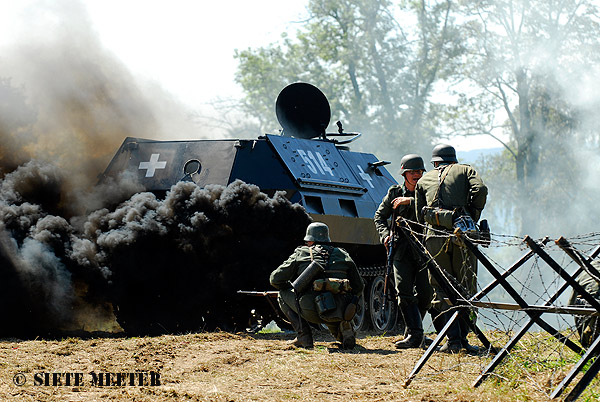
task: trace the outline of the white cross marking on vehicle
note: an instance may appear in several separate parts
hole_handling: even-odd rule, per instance
[[[140,162],[138,170],[147,169],[145,177],[153,177],[156,169],[165,169],[167,161],[159,161],[159,154],[152,154],[149,162]]]
[[[365,173],[360,165],[357,165],[357,166],[359,170],[360,171],[359,176],[366,181],[367,181],[371,188],[374,188],[374,185],[372,184],[372,180],[370,176],[366,173]]]

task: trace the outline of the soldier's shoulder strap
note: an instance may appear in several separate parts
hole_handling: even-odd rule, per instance
[[[333,248],[332,246],[328,246],[319,244],[315,244],[309,248],[310,250],[311,261],[315,260],[314,259],[314,255],[313,252],[318,255],[326,262],[328,262]]]
[[[442,185],[449,173],[453,164],[449,164],[447,165],[443,165],[438,168],[438,188],[432,202],[432,206],[437,206],[441,208],[443,208],[441,199],[440,198],[440,193]]]

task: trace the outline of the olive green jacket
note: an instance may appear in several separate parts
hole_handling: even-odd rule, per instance
[[[421,209],[425,206],[438,206],[447,209],[453,210],[460,207],[464,207],[476,223],[479,219],[486,202],[488,190],[477,172],[470,165],[454,163],[455,164],[442,165],[425,173],[417,183],[415,191],[415,211],[419,222],[424,224],[424,216]],[[440,180],[442,180],[441,190],[438,191]],[[439,205],[437,205],[436,199],[439,199]]]
[[[375,213],[374,218],[375,225],[379,233],[381,243],[383,243],[386,237],[390,234],[390,230],[388,220],[392,215],[393,211],[392,201],[398,197],[411,197],[411,202],[407,205],[399,205],[396,210],[396,214],[411,221],[416,221],[414,198],[414,193],[408,190],[405,185],[392,185],[389,189]]]
[[[583,287],[589,294],[600,301],[600,284],[591,276],[585,271],[578,276],[577,283]],[[581,295],[573,289],[569,300],[568,304],[572,305],[576,304],[575,299]],[[600,261],[595,261],[591,263],[595,269],[600,271]]]
[[[408,190],[405,185],[392,185],[389,189],[375,213],[374,218],[375,225],[379,233],[381,244],[390,233],[391,222],[387,222],[394,212],[392,202],[396,197],[411,197],[411,202],[407,205],[399,205],[396,209],[396,216],[402,217],[412,222],[416,222],[415,204],[414,193]],[[395,260],[403,257],[408,248],[408,244],[403,236],[399,235],[397,238],[396,250],[394,256]],[[422,234],[423,231],[419,225],[409,223],[412,230]]]
[[[330,246],[316,245],[312,246],[314,260],[320,263],[325,269],[324,273],[314,279],[334,278],[343,279],[348,279],[351,287],[351,293],[355,295],[360,295],[364,288],[364,283],[354,262],[349,255],[344,249]],[[287,289],[291,287],[290,283],[296,279],[312,261],[310,251],[311,247],[307,246],[298,246],[291,256],[270,274],[270,282],[272,286],[279,290]],[[329,260],[325,261],[319,251],[320,248],[330,248]]]

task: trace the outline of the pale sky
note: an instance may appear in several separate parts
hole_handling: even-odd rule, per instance
[[[178,95],[184,102],[194,107],[217,97],[240,97],[241,89],[233,82],[237,64],[233,56],[235,49],[263,46],[279,40],[281,33],[287,30],[294,32],[305,9],[306,1],[255,0],[251,1],[201,1],[179,0],[162,1],[134,0],[84,0],[103,44],[110,49],[135,72],[145,77],[161,82],[164,87]]]
[[[100,41],[101,45],[125,65],[134,76],[157,83],[191,109],[196,110],[207,108],[205,104],[218,98],[238,98],[242,96],[241,88],[235,83],[234,78],[237,62],[233,57],[235,49],[264,46],[279,40],[283,31],[294,33],[305,15],[307,0],[284,1],[278,0],[264,0],[242,1],[233,0],[209,1],[175,0],[164,1],[152,0],[0,0],[0,63],[3,53],[1,48],[24,42],[24,37],[42,35],[45,28],[29,29],[30,21],[44,20],[44,24],[56,22],[48,28],[58,30],[70,16],[77,18],[87,14],[89,20],[73,22],[91,25],[85,29]],[[494,147],[498,145],[485,137],[480,139],[458,140],[452,143],[466,150],[481,147]]]
[[[233,82],[237,63],[233,57],[235,49],[263,46],[279,40],[283,31],[296,31],[299,20],[305,15],[306,0],[289,1],[267,0],[239,1],[226,0],[216,1],[171,0],[167,1],[147,0],[0,0],[0,46],[11,45],[20,40],[32,15],[38,18],[40,13],[68,15],[72,5],[83,5],[91,22],[90,30],[95,33],[104,47],[110,51],[128,67],[134,75],[156,81],[191,107],[195,107],[216,97],[240,96],[242,90]]]

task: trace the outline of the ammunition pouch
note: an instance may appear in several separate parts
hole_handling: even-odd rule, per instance
[[[326,291],[330,292],[334,294],[350,292],[351,288],[350,283],[348,279],[327,278],[325,279],[318,279],[313,282],[313,290],[318,291]]]
[[[456,217],[453,221],[453,229],[460,229],[464,233],[470,236],[478,233],[478,229],[475,223],[470,215],[466,214],[461,214]]]
[[[312,261],[303,271],[291,284],[294,290],[298,294],[303,293],[309,286],[317,275],[324,272],[324,268],[316,261]]]
[[[436,226],[440,226],[450,230],[453,229],[453,211],[437,207],[430,207],[426,206],[422,208],[422,212],[424,216],[425,221],[431,225]]]
[[[320,316],[336,308],[336,302],[333,293],[329,292],[325,292],[315,297],[315,303],[317,308],[317,312],[318,312]]]
[[[353,311],[346,311],[351,297],[349,294],[344,294],[340,293],[335,295],[331,292],[325,292],[315,297],[315,303],[319,317],[325,322],[333,322],[348,321],[345,318],[352,313],[353,317],[356,309],[350,309]]]
[[[489,225],[487,220],[484,219],[480,221],[479,228],[479,236],[480,244],[484,247],[488,248],[491,242],[491,234]]]

